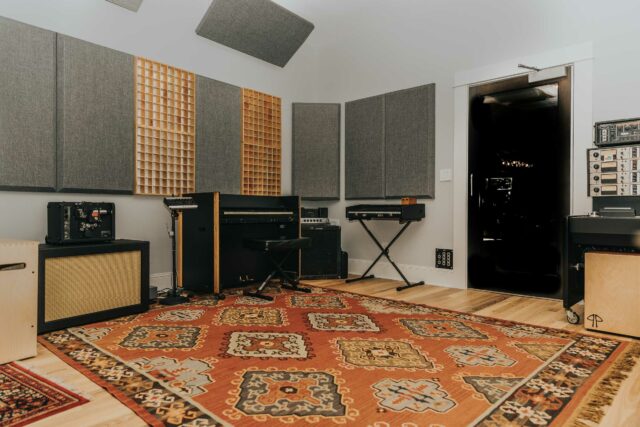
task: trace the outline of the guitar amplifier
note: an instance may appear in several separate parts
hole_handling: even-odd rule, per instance
[[[95,202],[50,202],[47,206],[47,213],[48,231],[45,241],[50,244],[64,244],[111,241],[115,239],[115,203]]]
[[[149,306],[149,242],[124,240],[118,240],[107,243],[61,246],[57,245],[40,245],[39,252],[38,320],[38,333],[46,332],[147,311]]]
[[[311,248],[301,250],[301,279],[331,279],[340,278],[342,274],[341,269],[342,258],[341,243],[341,230],[340,226],[328,224],[301,224],[301,236],[311,238]]]

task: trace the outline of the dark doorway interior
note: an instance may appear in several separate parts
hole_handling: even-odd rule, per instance
[[[471,90],[470,103],[469,177],[468,279],[470,287],[557,298],[561,296],[561,261],[564,219],[570,208],[570,77],[530,85],[526,77],[476,87]]]

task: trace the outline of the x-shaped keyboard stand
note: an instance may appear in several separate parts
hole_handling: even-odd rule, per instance
[[[406,221],[401,229],[389,243],[386,247],[383,247],[374,234],[370,230],[362,219],[358,219],[359,222],[380,250],[381,252],[364,273],[360,277],[346,280],[346,283],[348,283],[375,278],[375,275],[367,275],[377,263],[384,255],[402,278],[406,285],[395,288],[399,291],[422,285],[424,285],[424,281],[413,283],[410,282],[391,258],[390,259],[389,251],[391,247],[411,224],[413,221]]]

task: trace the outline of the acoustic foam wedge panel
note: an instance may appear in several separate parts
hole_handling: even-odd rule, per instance
[[[86,191],[112,193],[129,193],[133,192],[134,176],[134,58],[130,55],[70,37],[58,34],[57,53],[57,129],[58,191]]]
[[[385,198],[399,198],[407,196],[427,198],[434,198],[435,194],[435,83],[385,94]]]
[[[345,199],[383,199],[385,195],[385,150],[384,146],[385,130],[384,108],[385,108],[384,95],[347,102],[345,106]]]
[[[293,194],[309,200],[334,200],[340,198],[340,104],[318,103],[293,103]]]
[[[106,0],[109,2],[122,7],[131,11],[136,12],[138,11],[141,5],[143,0]]]
[[[198,35],[283,68],[305,41],[314,28],[313,24],[270,0],[213,0],[205,15],[196,29]]]
[[[242,98],[242,91],[240,87],[235,86],[200,76],[196,76],[196,91],[198,95],[196,99],[196,145],[197,149],[196,164],[196,192],[219,192],[233,194],[239,194],[241,190]]]
[[[41,29],[0,17],[0,188],[20,190],[54,190],[56,178],[55,172],[56,112],[55,76],[56,64],[56,36],[54,32]]]

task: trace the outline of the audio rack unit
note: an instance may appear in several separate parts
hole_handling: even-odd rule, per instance
[[[640,118],[636,118],[632,119],[627,119],[603,122],[599,122],[595,124],[595,145],[599,147],[610,146],[623,145],[627,144],[640,143]]]
[[[616,196],[640,196],[640,145],[625,146],[591,149],[587,150],[588,159],[589,181],[589,197]]]

